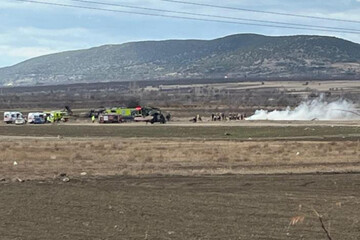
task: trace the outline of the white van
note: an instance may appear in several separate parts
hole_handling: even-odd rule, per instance
[[[45,117],[46,119],[45,113],[39,112],[34,112],[32,113],[28,113],[28,117],[27,119],[28,123],[39,123],[37,122],[39,121],[35,122],[36,119],[41,119],[42,121],[40,122],[44,123],[45,121]]]
[[[4,112],[4,122],[8,124],[13,123],[15,123],[15,120],[19,118],[23,118],[23,116],[21,112]]]

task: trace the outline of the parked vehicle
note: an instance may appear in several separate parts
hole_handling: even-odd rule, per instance
[[[63,122],[67,122],[69,120],[69,116],[72,116],[73,114],[73,113],[69,106],[65,106],[63,110],[56,111],[58,110],[52,111],[48,111],[44,112],[45,116],[45,122],[47,122],[51,123],[63,121]]]
[[[28,113],[28,117],[27,119],[28,123],[33,124],[40,124],[45,123],[46,118],[46,114],[41,112],[34,112],[32,113]]]
[[[36,117],[35,119],[34,117],[33,124],[42,124],[46,123],[45,117],[41,118],[43,117]]]
[[[133,121],[136,116],[140,116],[141,114],[141,107],[133,108],[129,108],[115,107],[113,108],[109,108],[105,109],[104,113],[107,114],[112,114],[121,115],[123,121]]]
[[[20,117],[16,119],[15,122],[16,125],[22,125],[26,124],[26,119],[22,117]]]
[[[52,111],[50,112],[45,112],[46,118],[46,122],[52,123],[56,122],[60,122],[61,121],[66,122],[68,121],[68,117],[67,112],[59,111]]]
[[[118,123],[123,122],[122,116],[117,114],[100,114],[98,118],[99,123]]]
[[[4,112],[4,122],[7,124],[15,123],[16,119],[19,118],[23,118],[23,116],[21,112]]]
[[[166,123],[166,119],[164,115],[159,108],[136,106],[138,107],[132,108],[125,108],[121,107],[107,108],[102,112],[102,116],[111,115],[116,115],[121,116],[121,122],[133,121],[138,122],[148,122],[153,123],[157,122],[162,123]],[[106,121],[98,119],[100,123],[106,122]],[[116,119],[115,122],[117,122]]]

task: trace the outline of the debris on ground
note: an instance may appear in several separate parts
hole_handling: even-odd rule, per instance
[[[65,182],[69,182],[70,180],[70,178],[66,176],[68,175],[65,173],[60,173],[59,176],[61,180],[61,181]]]
[[[65,182],[69,182],[71,180],[67,177],[65,177],[61,179],[63,180],[61,181]]]
[[[25,180],[18,178],[16,178],[16,181],[21,183],[25,181]]]

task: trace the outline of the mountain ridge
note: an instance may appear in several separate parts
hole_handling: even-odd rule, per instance
[[[114,81],[183,79],[222,78],[226,77],[243,79],[250,78],[312,78],[360,78],[360,44],[334,37],[311,35],[279,36],[268,36],[253,34],[235,34],[211,40],[198,40],[194,39],[178,40],[143,41],[104,45],[87,49],[69,51],[51,54],[30,59],[14,65],[0,69],[0,85],[15,85],[60,84],[88,82]]]

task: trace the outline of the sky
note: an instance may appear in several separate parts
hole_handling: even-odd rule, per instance
[[[341,33],[279,28],[274,28],[259,26],[190,20],[140,15],[116,12],[110,12],[86,9],[72,8],[21,2],[14,0],[0,0],[0,67],[10,66],[28,59],[39,56],[63,51],[89,48],[107,44],[118,44],[135,41],[175,39],[213,39],[233,34],[246,33],[253,33],[274,36],[307,34],[333,36],[360,43],[360,34]],[[335,18],[359,21],[359,23],[341,22],[293,17],[207,7],[168,2],[157,0],[92,0],[98,2],[124,4],[125,5],[195,13],[215,15],[238,18],[246,18],[269,21],[278,21],[297,24],[303,24],[356,29],[360,29],[360,0],[305,0],[299,1],[283,0],[184,0],[184,1],[266,11],[280,12],[330,18]],[[81,3],[70,0],[37,0],[37,1],[103,8],[135,12],[151,12],[142,10]],[[152,13],[170,15],[170,13],[152,11]]]

